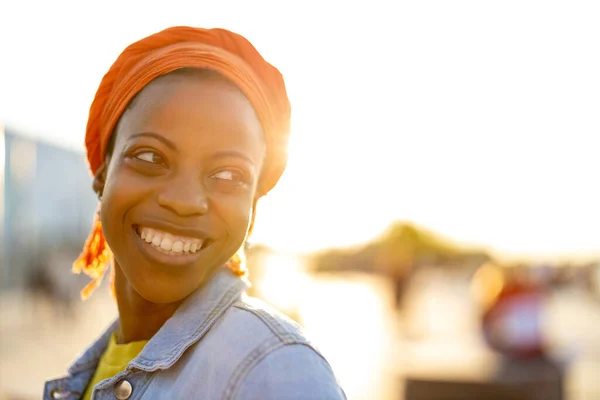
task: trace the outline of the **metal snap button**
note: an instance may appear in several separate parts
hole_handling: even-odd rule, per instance
[[[116,385],[114,389],[114,394],[117,399],[121,400],[125,400],[129,398],[131,396],[132,392],[132,386],[127,380],[123,380]]]
[[[53,399],[64,399],[70,396],[70,392],[66,391],[60,391],[56,389],[53,389],[50,394]]]

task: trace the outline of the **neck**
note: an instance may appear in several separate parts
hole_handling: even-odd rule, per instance
[[[181,302],[162,304],[153,303],[141,297],[137,291],[133,288],[123,273],[115,259],[114,263],[115,273],[115,287],[119,316],[120,328],[117,338],[117,342],[121,344],[135,341],[148,340],[153,337],[169,318],[174,314]]]

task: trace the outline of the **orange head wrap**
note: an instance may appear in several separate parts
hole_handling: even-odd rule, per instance
[[[277,69],[265,61],[249,41],[239,35],[223,29],[206,29],[187,27],[172,27],[147,37],[128,46],[117,59],[103,78],[90,108],[85,140],[88,161],[93,175],[105,159],[108,143],[121,116],[135,95],[156,78],[182,68],[194,68],[215,70],[239,87],[253,106],[262,125],[267,145],[267,154],[261,177],[261,194],[265,194],[274,187],[284,170],[287,160],[287,146],[290,124],[290,106],[282,76]],[[73,266],[74,273],[84,272],[93,279],[82,291],[82,298],[87,297],[100,283],[112,256],[103,236],[100,222],[96,216],[92,230],[82,253]],[[228,266],[239,274],[245,273],[236,254]]]

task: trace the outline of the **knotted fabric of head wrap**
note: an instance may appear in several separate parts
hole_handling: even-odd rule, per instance
[[[90,108],[85,141],[87,157],[92,174],[96,172],[105,159],[108,143],[122,114],[135,95],[156,78],[182,68],[210,69],[219,73],[238,86],[253,106],[262,125],[267,145],[267,154],[261,177],[260,194],[265,194],[274,187],[284,170],[287,162],[287,149],[290,127],[290,104],[287,96],[283,78],[279,71],[265,60],[248,40],[238,34],[222,29],[207,29],[188,27],[172,27],[142,39],[128,46],[117,59],[103,78]],[[81,254],[73,265],[73,272],[87,274],[92,280],[81,292],[81,298],[86,299],[101,282],[110,262],[112,255],[103,235],[97,213],[92,228]],[[246,273],[241,253],[237,253],[228,263],[228,267],[239,276]]]

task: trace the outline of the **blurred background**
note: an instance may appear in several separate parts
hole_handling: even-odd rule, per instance
[[[600,399],[600,190],[597,183],[600,116],[600,4],[596,2],[501,1],[339,2],[224,1],[159,3],[107,0],[101,3],[20,0],[0,3],[0,400],[39,399],[45,380],[63,375],[68,365],[118,314],[106,284],[83,304],[78,293],[88,280],[69,271],[89,230],[96,204],[83,151],[87,111],[103,74],[127,44],[171,25],[222,27],[244,34],[284,75],[294,111],[289,165],[278,187],[262,201],[248,254],[253,293],[300,321],[331,363],[349,399]]]

